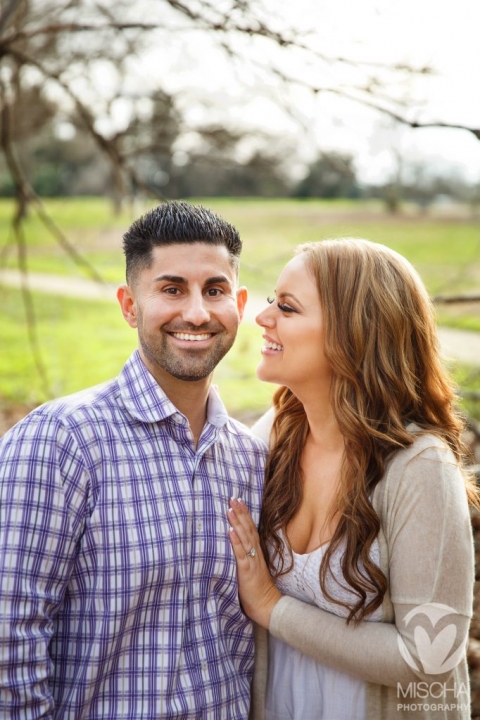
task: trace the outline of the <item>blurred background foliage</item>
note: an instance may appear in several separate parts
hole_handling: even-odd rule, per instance
[[[258,416],[270,403],[272,387],[258,382],[254,376],[262,342],[260,328],[254,324],[254,317],[274,288],[279,272],[299,243],[341,236],[358,236],[384,243],[408,257],[421,274],[432,297],[453,292],[469,296],[477,290],[480,276],[479,224],[463,206],[420,213],[415,206],[405,205],[401,215],[393,219],[380,201],[330,200],[191,198],[193,202],[201,202],[228,219],[239,229],[244,243],[240,279],[249,288],[250,302],[236,344],[216,372],[215,379],[231,412],[247,420]],[[24,220],[25,231],[29,238],[29,275],[36,316],[36,332],[51,395],[62,395],[105,380],[117,373],[136,344],[136,335],[125,323],[115,302],[115,287],[124,281],[124,264],[121,249],[122,232],[137,216],[150,208],[152,201],[125,206],[119,216],[113,216],[108,200],[100,198],[59,198],[45,202],[48,212],[57,224],[62,226],[79,253],[96,268],[105,281],[105,285],[86,284],[86,288],[98,288],[93,295],[84,291],[85,272],[53,239],[39,219],[33,216]],[[4,350],[0,355],[0,396],[5,404],[35,405],[47,399],[48,395],[28,343],[25,310],[17,280],[15,242],[11,233],[11,241],[2,248],[4,286],[0,283],[2,310],[0,317],[0,335]],[[438,304],[437,311],[442,325],[480,331],[480,316],[477,303]],[[480,390],[480,377],[475,367],[453,361],[452,368],[462,385],[472,391]],[[7,238],[13,202],[3,199],[0,203],[0,235]],[[465,405],[472,414],[478,416],[477,403],[473,399]]]
[[[111,301],[115,291],[107,285],[101,300],[89,296],[82,279],[115,285],[123,280],[120,234],[138,214],[165,198],[200,199],[238,227],[244,240],[242,276],[252,295],[251,307],[256,307],[272,289],[279,271],[298,243],[335,236],[363,236],[398,249],[417,266],[432,296],[467,295],[471,302],[437,305],[441,323],[479,331],[480,179],[478,172],[466,171],[449,148],[449,138],[460,138],[472,158],[478,157],[480,130],[455,95],[441,106],[429,104],[441,77],[426,59],[437,29],[437,45],[445,56],[442,32],[451,35],[447,16],[442,30],[438,13],[430,18],[430,34],[408,47],[397,43],[399,23],[406,23],[412,37],[419,8],[406,1],[396,17],[388,0],[342,10],[342,3],[326,5],[307,0],[292,4],[285,0],[65,0],[4,0],[0,8],[0,290],[3,311],[0,315],[0,405],[26,407],[110,377],[117,372],[136,342]],[[250,313],[235,348],[216,373],[228,406],[236,414],[258,414],[267,406],[272,391],[254,381],[260,338]],[[435,160],[411,139],[416,132],[426,139],[433,130],[445,139]],[[476,371],[460,366],[454,370],[470,394],[468,410],[475,413]],[[467,86],[476,65],[464,57],[459,81]],[[52,289],[60,276],[68,287],[55,296]],[[467,45],[458,36],[457,61]],[[367,172],[380,157],[382,172]],[[475,97],[475,84],[470,83],[466,97]],[[465,3],[454,10],[458,16],[467,11]],[[349,147],[343,140],[348,134],[355,139]],[[463,22],[465,34],[474,23]],[[360,157],[367,146],[368,162]]]

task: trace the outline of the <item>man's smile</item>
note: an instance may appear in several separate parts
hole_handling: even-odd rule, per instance
[[[197,334],[187,333],[173,332],[168,334],[172,335],[171,336],[179,340],[194,342],[199,342],[208,340],[213,337],[214,337],[214,333],[202,333]]]

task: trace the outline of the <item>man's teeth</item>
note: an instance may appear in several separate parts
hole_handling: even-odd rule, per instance
[[[283,346],[273,342],[265,342],[265,348],[267,349],[281,351],[283,350]]]
[[[201,341],[209,339],[212,335],[207,333],[205,334],[196,334],[176,333],[172,333],[174,337],[181,340],[196,341]]]

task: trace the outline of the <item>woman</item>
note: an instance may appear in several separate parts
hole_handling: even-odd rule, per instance
[[[254,718],[309,720],[389,720],[393,718],[469,718],[469,694],[465,650],[472,607],[473,553],[468,501],[478,503],[475,487],[460,471],[463,449],[460,436],[463,424],[453,406],[454,394],[450,380],[439,360],[435,324],[428,296],[418,275],[404,258],[384,246],[363,240],[343,239],[303,245],[281,273],[274,302],[256,318],[265,339],[257,377],[281,385],[274,397],[274,409],[254,429],[271,441],[259,535],[242,500],[232,499],[228,513],[232,546],[236,556],[240,598],[245,611],[259,626],[252,712]]]

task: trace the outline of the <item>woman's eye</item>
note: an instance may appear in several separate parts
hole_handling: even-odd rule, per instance
[[[297,310],[287,305],[277,302],[277,306],[282,312],[289,313],[297,313]],[[274,304],[275,298],[268,296],[266,301],[270,304]]]
[[[288,313],[296,313],[297,311],[291,307],[287,305],[279,303],[277,303],[278,308],[283,312]]]

